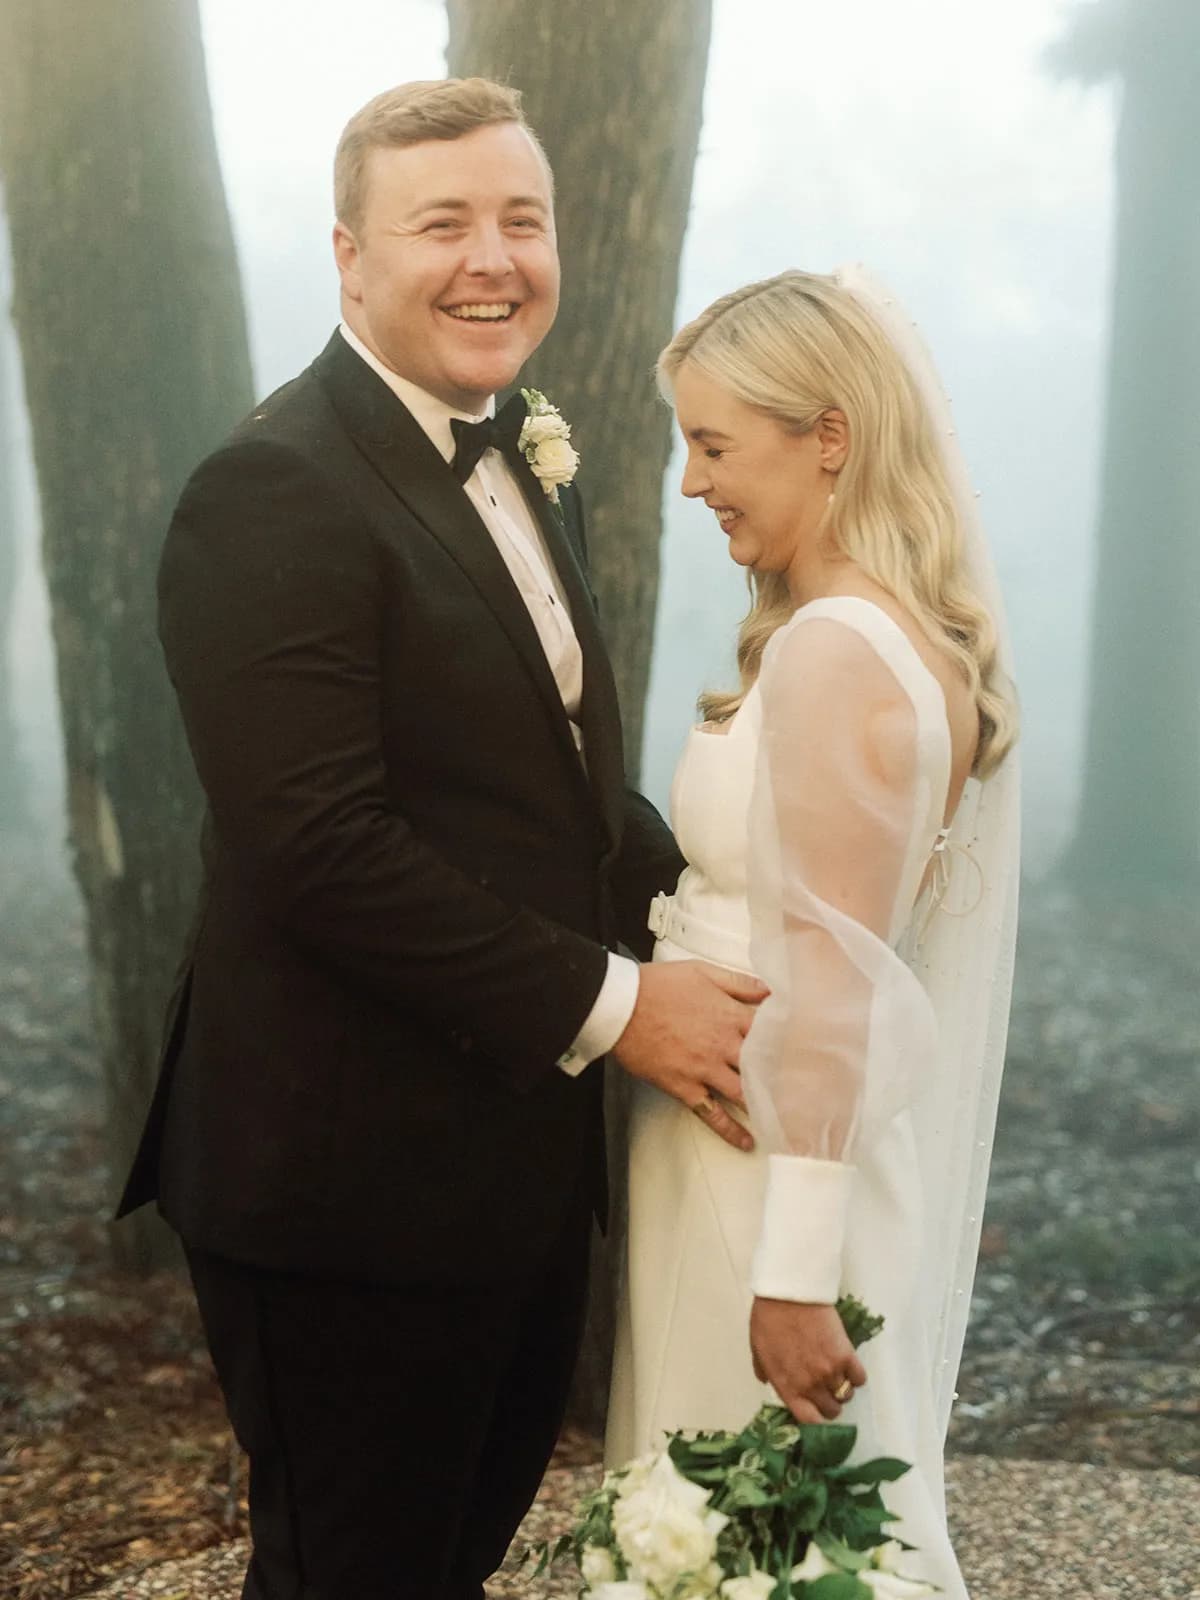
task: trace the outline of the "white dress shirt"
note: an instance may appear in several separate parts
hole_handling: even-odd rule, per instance
[[[463,488],[491,536],[528,610],[556,682],[582,760],[584,753],[579,717],[583,683],[582,654],[567,604],[538,523],[509,467],[499,452],[486,449]],[[633,1014],[638,992],[638,964],[609,951],[607,973],[595,1003],[572,1044],[557,1063],[572,1076],[614,1046]],[[474,415],[450,406],[393,372],[376,358],[344,321],[339,330],[348,344],[394,392],[448,463],[454,458],[455,444],[450,424],[453,417],[474,422],[494,412],[494,397],[482,413]]]

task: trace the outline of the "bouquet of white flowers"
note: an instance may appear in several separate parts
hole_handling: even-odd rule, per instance
[[[888,1457],[850,1465],[857,1430],[850,1425],[797,1423],[785,1406],[767,1405],[741,1431],[668,1435],[665,1447],[606,1475],[601,1487],[584,1500],[576,1527],[556,1542],[535,1547],[528,1555],[537,1559],[535,1577],[560,1558],[573,1557],[582,1577],[585,1600],[912,1600],[935,1593],[933,1586],[903,1576],[898,1569],[908,1545],[882,1537],[891,1516],[883,1502],[879,1485],[900,1478],[909,1464]],[[848,1296],[837,1303],[846,1331],[856,1346],[877,1333],[883,1322]]]

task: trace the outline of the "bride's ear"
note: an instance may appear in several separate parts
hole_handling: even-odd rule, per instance
[[[823,413],[817,425],[819,444],[819,465],[826,471],[837,474],[845,463],[849,444],[849,432],[847,418],[839,408],[831,408]]]

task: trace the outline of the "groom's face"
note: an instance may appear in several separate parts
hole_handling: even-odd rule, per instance
[[[431,140],[401,148],[373,149],[368,156],[363,224],[355,236],[340,222],[335,229],[335,249],[342,282],[343,315],[355,332],[387,367],[454,407],[477,413],[495,391],[511,383],[553,323],[558,301],[559,275],[550,180],[545,164],[525,131],[513,122],[480,128],[453,140]]]

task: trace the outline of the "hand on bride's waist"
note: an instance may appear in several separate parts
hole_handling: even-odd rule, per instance
[[[730,973],[706,962],[686,960],[641,965],[638,998],[632,1017],[612,1052],[621,1066],[633,1076],[656,1086],[702,1117],[712,1131],[740,1150],[752,1150],[754,1140],[720,1100],[745,1108],[737,1063],[756,1008],[769,991],[753,977]]]

